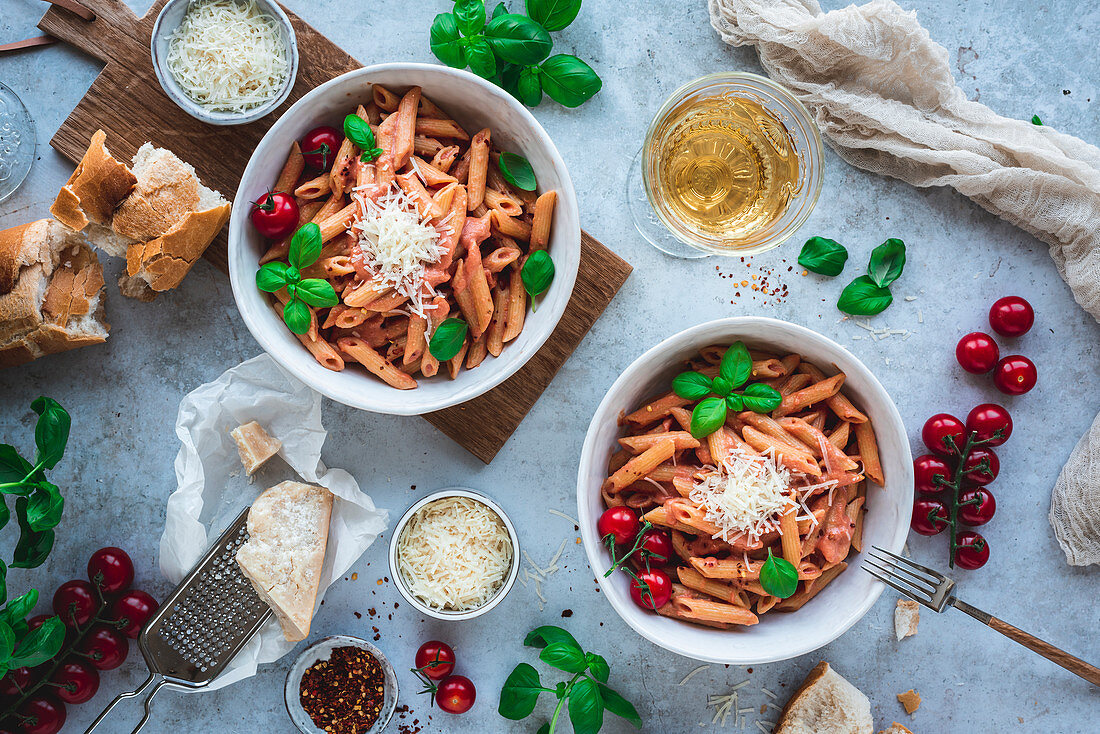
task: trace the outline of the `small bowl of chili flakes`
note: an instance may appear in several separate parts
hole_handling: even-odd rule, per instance
[[[398,682],[393,668],[379,649],[365,640],[351,636],[337,635],[324,638],[307,648],[300,654],[288,673],[285,689],[285,703],[292,721],[303,734],[374,734],[384,729],[395,711],[398,695]]]

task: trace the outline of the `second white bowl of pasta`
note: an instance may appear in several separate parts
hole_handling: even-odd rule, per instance
[[[584,442],[578,473],[578,507],[581,531],[589,561],[611,606],[633,629],[651,642],[681,655],[708,662],[747,665],[787,659],[811,652],[837,639],[869,610],[885,587],[858,567],[871,545],[900,553],[908,533],[913,491],[912,459],[902,419],[885,389],[863,363],[835,342],[802,326],[770,318],[735,317],[705,323],[672,336],[643,354],[618,377],[595,412]],[[649,566],[666,572],[671,596],[657,577],[651,590],[620,569],[604,577],[614,560],[597,524],[606,509],[621,506],[633,508],[640,521],[668,538],[672,558],[649,557]],[[672,378],[689,371],[695,374],[673,392]],[[631,549],[631,542],[615,546],[618,558]],[[775,571],[786,563],[786,586]],[[645,563],[626,563],[638,575]]]
[[[576,197],[567,168],[547,133],[526,108],[499,87],[468,72],[437,65],[392,62],[355,70],[318,86],[293,105],[263,137],[248,164],[235,199],[229,230],[229,269],[236,304],[253,337],[289,372],[326,396],[353,407],[380,413],[419,415],[469,401],[503,382],[533,357],[553,332],[571,296],[580,261],[580,226]],[[256,200],[284,188],[297,204],[297,230],[316,225],[312,243],[292,247],[290,236],[264,237],[250,221]],[[262,267],[269,269],[263,291],[256,277]],[[440,350],[430,341],[433,334],[447,334],[440,342]]]

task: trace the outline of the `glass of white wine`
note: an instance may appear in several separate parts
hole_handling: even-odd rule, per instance
[[[36,147],[36,135],[33,120],[20,99],[9,87],[0,82],[0,202],[4,201],[20,186],[30,169],[34,158]]]
[[[649,126],[642,149],[635,158],[628,181],[628,202],[637,229],[652,245],[671,255],[688,258],[754,254],[779,246],[803,224],[816,203],[822,183],[822,144],[820,134],[803,105],[781,86],[764,77],[747,73],[723,73],[705,76],[681,87],[666,101]]]

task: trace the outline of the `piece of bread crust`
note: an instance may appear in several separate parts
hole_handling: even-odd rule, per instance
[[[192,167],[167,150],[153,147],[150,143],[144,143],[134,156],[132,170],[138,181],[130,195],[121,203],[112,221],[112,228],[120,235],[134,241],[149,241],[164,235],[175,227],[185,215],[196,210],[200,202],[198,177]]]
[[[105,145],[106,134],[98,129],[91,139],[89,147],[73,174],[59,193],[50,209],[51,214],[59,221],[76,231],[82,230],[91,223],[103,226],[109,226],[115,210],[134,188],[137,180],[128,167],[115,159]]]
[[[110,326],[103,321],[104,312],[102,297],[103,280],[102,269],[94,253],[81,237],[54,220],[41,220],[0,232],[0,367],[19,365],[45,355],[105,341]]]
[[[271,607],[288,641],[302,640],[308,636],[325,555],[333,497],[327,488],[291,481],[285,481],[266,490],[253,504],[247,520],[249,539],[237,552],[236,560],[246,578],[250,580],[261,599]]]
[[[125,295],[151,301],[157,293],[176,288],[224,226],[230,215],[230,204],[226,202],[209,209],[188,213],[170,230],[162,236],[147,242],[137,242],[126,248],[127,275],[120,278],[119,284]]]
[[[902,694],[896,694],[897,699],[902,705],[907,713],[911,715],[918,709],[921,703],[921,697],[914,689],[910,689]]]
[[[893,722],[891,726],[887,729],[879,732],[878,734],[913,734],[912,731],[903,725],[897,722]]]
[[[919,617],[919,610],[920,606],[918,602],[907,599],[898,599],[894,614],[894,620],[895,634],[898,641],[906,637],[916,635],[918,631]]]
[[[873,725],[869,701],[865,695],[832,669],[827,662],[822,661],[812,670],[784,708],[773,734],[873,734]]]

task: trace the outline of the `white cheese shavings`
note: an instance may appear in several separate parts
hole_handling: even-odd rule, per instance
[[[259,106],[277,96],[286,84],[290,68],[286,39],[282,29],[275,19],[261,10],[253,0],[201,0],[191,4],[182,22],[169,38],[166,66],[183,92],[198,105],[210,111],[240,113]]]
[[[399,540],[397,553],[400,572],[411,593],[429,607],[440,610],[465,611],[479,607],[489,601],[501,587],[512,565],[512,545],[508,532],[499,516],[485,504],[466,497],[452,497],[432,502],[419,509],[408,522]]]
[[[690,500],[704,511],[706,520],[718,526],[722,530],[717,536],[728,542],[740,535],[747,533],[753,540],[777,528],[777,516],[789,508],[797,506],[796,500],[792,499],[790,474],[786,468],[777,465],[772,457],[753,454],[736,448],[714,471],[700,474],[689,496]]]
[[[711,665],[702,665],[690,671],[677,685],[681,686],[685,685],[691,678],[702,671],[707,669],[711,667]]]

